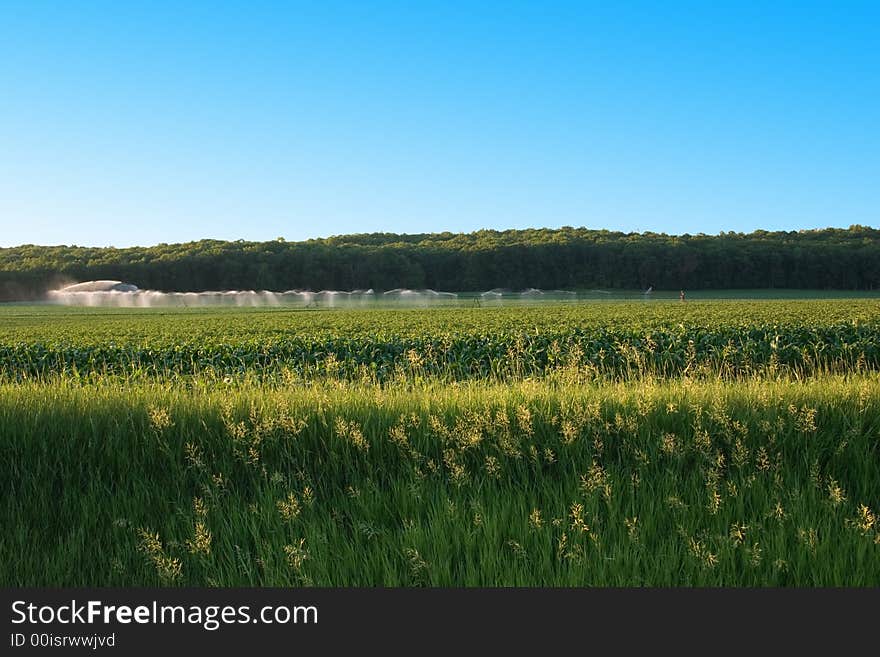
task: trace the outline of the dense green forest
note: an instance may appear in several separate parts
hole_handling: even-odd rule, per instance
[[[853,225],[847,229],[833,229],[675,236],[653,233],[626,233],[580,228],[542,229],[401,235],[385,233],[347,235],[299,242],[276,241],[260,242],[204,240],[190,243],[127,248],[29,245],[0,249],[0,300],[36,298],[59,284],[96,279],[118,279],[151,289],[170,291],[197,291],[227,289],[287,290],[429,288],[447,291],[476,291],[497,288],[585,289],[600,288],[637,289],[724,289],[747,288],[867,289],[880,288],[880,229]]]

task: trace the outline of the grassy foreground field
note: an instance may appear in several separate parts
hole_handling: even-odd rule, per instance
[[[0,333],[0,479],[6,483],[0,539],[0,582],[4,585],[490,585],[798,585],[880,586],[880,376],[877,361],[877,303],[852,301],[808,304],[802,302],[628,305],[475,311],[328,312],[150,313],[6,309]],[[323,345],[356,338],[379,354],[389,348],[395,355],[384,378],[358,368],[357,352],[316,351]],[[292,334],[314,351],[314,369],[287,354],[272,360],[276,375],[265,377],[258,346]],[[477,351],[457,353],[463,370],[431,369],[430,353],[417,345],[424,336],[439,340],[455,335]],[[85,367],[33,366],[43,349],[85,351]],[[180,343],[203,349],[207,343],[240,353],[236,368],[197,360],[214,352],[174,352]],[[582,347],[599,335],[628,365],[601,370],[596,352]],[[164,359],[165,366],[141,371],[111,367],[125,353]],[[706,334],[754,345],[753,351],[694,346]],[[555,336],[561,356],[549,361],[544,341],[524,342],[526,334]],[[654,365],[667,353],[681,354],[683,365],[665,369]],[[650,348],[657,335],[680,335],[683,341]]]
[[[880,379],[869,377],[851,380],[829,379],[806,384],[762,382],[748,384],[675,382],[569,387],[542,382],[413,389],[318,386],[296,391],[254,388],[197,391],[142,384],[121,390],[111,386],[4,386],[0,392],[2,479],[8,483],[0,548],[3,584],[100,585],[196,584],[205,585],[878,585],[880,576],[878,433],[880,429]]]

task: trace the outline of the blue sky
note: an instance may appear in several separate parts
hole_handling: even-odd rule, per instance
[[[203,239],[293,240],[355,232],[423,232],[570,226],[675,233],[798,229],[857,224],[880,226],[880,49],[875,41],[880,9],[876,2],[600,2],[328,2],[0,2],[0,247],[25,243],[129,246]]]

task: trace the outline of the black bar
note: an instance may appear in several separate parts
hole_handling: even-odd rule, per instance
[[[578,647],[584,655],[600,648],[622,653],[703,647],[706,652],[741,644],[742,651],[771,648],[789,653],[798,644],[815,649],[824,644],[838,654],[850,644],[856,648],[874,636],[880,589],[279,589],[29,589],[2,589],[3,622],[2,655],[46,649],[66,653],[65,637],[94,637],[94,643],[73,650],[135,654],[192,649],[200,653],[278,649],[306,654],[335,654],[339,650],[394,650],[415,654],[427,648],[469,653],[471,649],[529,651],[547,654],[553,648]],[[51,621],[58,612],[67,621],[77,608],[79,623],[31,622],[31,617]],[[166,612],[164,623],[155,622],[162,607],[183,607],[188,621],[183,623],[178,609]],[[268,622],[244,619],[239,608],[248,606],[248,618],[262,613]],[[227,606],[236,610],[226,615],[236,622],[223,622],[221,608]],[[89,618],[89,601],[97,601],[95,616]]]

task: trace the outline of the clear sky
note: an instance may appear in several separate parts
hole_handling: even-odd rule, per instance
[[[570,226],[674,233],[795,229],[880,223],[880,4],[876,2],[425,2],[125,2],[0,0],[0,246],[28,243],[129,246],[203,239],[294,240],[354,232],[427,232]]]

